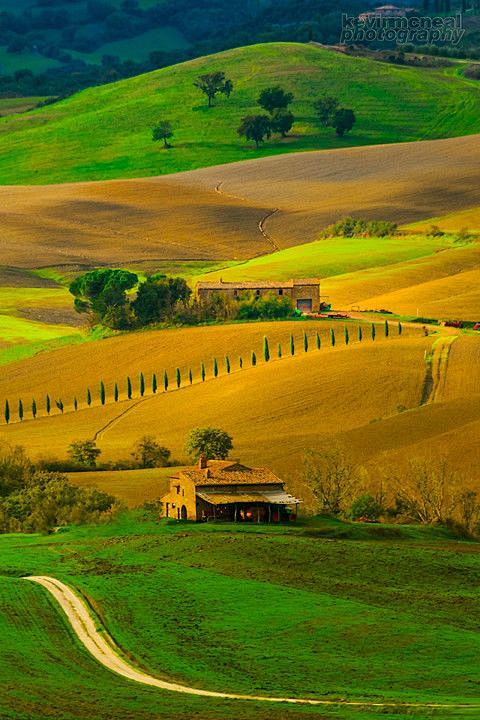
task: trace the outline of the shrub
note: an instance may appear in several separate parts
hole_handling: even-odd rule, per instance
[[[329,237],[352,237],[356,236],[367,237],[383,237],[396,234],[397,230],[397,224],[389,221],[356,219],[352,217],[347,217],[327,227],[322,235]]]
[[[350,507],[348,515],[353,520],[364,520],[372,522],[378,521],[383,512],[383,509],[381,505],[373,496],[368,493],[364,493],[354,500]]]

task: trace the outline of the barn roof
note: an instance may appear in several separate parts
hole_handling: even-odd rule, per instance
[[[262,280],[254,281],[232,282],[225,282],[221,280],[216,282],[198,282],[197,289],[219,290],[232,289],[281,289],[291,289],[295,286],[320,286],[320,278],[305,278],[303,279],[294,279],[286,281],[274,281]]]
[[[279,478],[270,470],[266,468],[250,468],[238,462],[229,460],[207,460],[204,469],[198,465],[181,470],[173,479],[182,477],[186,477],[192,481],[196,486],[227,485],[283,485],[283,481]]]

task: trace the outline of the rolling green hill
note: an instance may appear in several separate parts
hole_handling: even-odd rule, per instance
[[[428,69],[397,67],[363,58],[349,57],[309,45],[276,43],[241,48],[202,58],[109,85],[86,90],[64,101],[24,115],[0,120],[0,182],[7,184],[44,183],[156,175],[285,152],[456,136],[480,131],[480,89],[475,82],[465,80],[456,67],[445,69]],[[292,110],[297,118],[291,137],[281,140],[273,137],[258,152],[236,135],[241,117],[259,110],[256,100],[261,89],[279,83],[295,94]],[[354,108],[358,119],[354,129],[345,139],[337,138],[332,128],[319,128],[313,111],[312,102],[324,92],[336,94],[344,105]],[[215,108],[207,109],[205,99],[192,84],[199,74],[222,70],[233,80],[235,88],[230,99],[220,98]],[[171,120],[175,130],[172,150],[165,151],[151,141],[152,127],[161,119]]]
[[[284,527],[174,524],[140,521],[138,514],[124,516],[111,525],[64,530],[51,536],[0,536],[0,665],[2,669],[0,717],[18,720],[36,717],[84,720],[151,719],[185,720],[195,717],[211,720],[230,718],[263,720],[304,718],[366,720],[406,717],[416,720],[478,717],[478,698],[474,670],[478,649],[478,582],[479,564],[478,543],[455,542],[443,528],[368,526],[318,519],[303,525]],[[56,604],[47,599],[44,590],[20,579],[23,574],[52,574],[82,592],[97,615],[133,663],[158,676],[178,678],[202,688],[273,695],[279,692],[327,699],[366,700],[365,707],[301,707],[189,697],[148,688],[125,681],[96,664],[72,636]],[[445,708],[368,708],[368,702],[446,702]]]

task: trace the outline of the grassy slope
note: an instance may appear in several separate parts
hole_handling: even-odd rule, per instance
[[[432,218],[427,221],[422,221],[406,226],[407,229],[411,229],[415,232],[421,232],[429,229],[431,225],[436,225],[446,232],[457,232],[464,229],[470,232],[476,233],[480,233],[480,207],[473,207],[465,210]]]
[[[97,667],[66,633],[63,620],[41,590],[14,578],[23,573],[50,573],[82,589],[119,644],[151,672],[170,674],[203,687],[271,693],[472,702],[478,699],[471,669],[478,650],[478,545],[452,542],[443,532],[353,527],[320,521],[308,531],[299,528],[245,528],[236,532],[229,526],[205,527],[154,525],[125,518],[112,526],[74,530],[51,538],[8,536],[1,538],[0,591],[2,634],[0,656],[7,687],[0,699],[0,714],[15,720],[37,713],[41,702],[46,702],[42,716],[83,719],[97,718],[169,717],[186,719],[198,713],[202,718],[268,718],[313,717],[374,718],[377,713],[359,709],[271,708],[245,703],[220,703],[166,694],[130,685]],[[471,717],[467,711],[439,711],[436,717]],[[429,712],[408,710],[408,718],[425,718]],[[381,713],[386,718],[405,714],[399,710]]]
[[[0,178],[3,183],[33,183],[155,175],[282,152],[442,137],[479,132],[480,94],[477,87],[466,81],[454,70],[427,70],[395,67],[364,59],[352,58],[305,45],[279,43],[237,49],[200,59],[107,86],[89,89],[61,103],[13,120],[5,119],[0,123],[1,147],[8,144],[8,155],[1,153]],[[297,116],[296,135],[282,142],[270,142],[258,152],[246,146],[236,135],[239,119],[255,109],[255,100],[262,88],[278,82],[294,92],[297,99],[293,108]],[[312,101],[324,91],[335,93],[358,112],[358,127],[346,139],[340,140],[328,129],[319,129],[313,118]],[[208,110],[193,83],[199,73],[223,70],[234,80],[236,90],[230,100],[220,99],[216,108]],[[151,142],[151,128],[162,116],[171,119],[176,129],[174,151],[162,152]]]

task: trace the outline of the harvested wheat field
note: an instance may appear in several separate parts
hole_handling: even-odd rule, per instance
[[[449,319],[459,319],[475,321],[480,320],[480,267],[476,269],[458,273],[448,277],[429,281],[381,295],[362,299],[362,303],[370,308],[387,308],[398,314],[405,315]]]
[[[331,344],[330,329],[335,329],[337,345],[344,344],[344,322],[332,320],[306,321],[292,321],[232,324],[138,332],[61,348],[10,364],[7,372],[0,377],[0,404],[8,397],[13,408],[20,397],[28,406],[32,397],[37,399],[40,415],[43,410],[45,394],[49,394],[52,400],[60,398],[70,408],[76,395],[81,407],[86,404],[87,387],[91,389],[93,405],[99,404],[99,383],[104,381],[108,403],[113,401],[113,384],[118,383],[120,400],[127,398],[127,375],[131,378],[134,398],[139,396],[140,373],[144,374],[146,394],[151,393],[152,373],[156,373],[159,387],[163,387],[165,369],[168,374],[170,388],[176,384],[176,368],[180,368],[182,384],[189,384],[188,373],[191,368],[194,382],[200,381],[201,363],[205,365],[206,378],[213,377],[214,357],[217,361],[219,375],[226,374],[225,355],[229,357],[232,372],[238,369],[241,356],[245,367],[251,363],[251,351],[255,352],[259,363],[263,361],[263,339],[267,336],[272,357],[277,356],[280,343],[283,355],[290,354],[290,334],[294,337],[296,352],[303,352],[303,333],[307,333],[310,349],[315,349],[317,331],[325,348]],[[348,326],[352,344],[358,337],[358,323],[350,320]],[[370,323],[362,325],[365,342],[370,342]],[[403,329],[405,334],[421,334],[421,329],[407,326]],[[397,322],[391,324],[392,341],[398,332]],[[377,329],[378,339],[384,334],[383,322],[379,322]]]
[[[72,412],[1,426],[2,437],[12,443],[24,444],[33,455],[49,453],[63,456],[71,440],[95,436],[107,459],[124,458],[139,436],[153,434],[171,449],[175,458],[183,459],[185,438],[191,427],[211,425],[223,427],[235,437],[235,454],[247,462],[271,465],[280,472],[292,471],[305,447],[317,446],[328,437],[362,427],[396,415],[401,409],[418,407],[421,401],[425,375],[425,351],[431,347],[433,338],[418,337],[396,338],[392,337],[321,350],[314,349],[251,367],[189,386],[148,397]],[[363,451],[375,454],[377,442],[373,439]]]
[[[293,357],[276,358],[226,374],[177,389],[172,384],[166,394],[163,389],[157,394],[79,410],[1,426],[0,437],[12,444],[23,444],[32,456],[65,456],[68,444],[77,439],[95,438],[105,460],[128,458],[136,441],[144,434],[153,435],[171,450],[176,461],[186,462],[184,446],[186,435],[194,426],[221,426],[233,435],[235,443],[233,455],[250,464],[270,466],[280,474],[294,479],[305,449],[326,447],[336,441],[347,446],[357,460],[367,466],[384,465],[393,469],[410,457],[445,454],[460,469],[470,474],[480,460],[480,450],[476,438],[480,423],[479,371],[473,362],[479,353],[480,339],[470,336],[418,336],[392,337],[316,350],[300,351]],[[144,492],[149,499],[155,491],[148,477],[141,490],[122,473],[119,488],[121,498],[132,504]],[[99,477],[103,488],[114,491],[108,475]],[[431,354],[432,358],[430,381],[426,360]]]
[[[446,211],[462,210],[480,202],[480,144],[477,135],[460,138],[300,153],[241,162],[164,177],[51,186],[0,187],[0,219],[3,229],[0,244],[2,263],[18,267],[63,266],[87,267],[94,265],[187,259],[244,259],[314,240],[325,226],[346,215],[392,220],[402,223],[428,218]]]
[[[171,468],[156,468],[152,469],[145,469],[121,471],[101,471],[68,473],[69,480],[76,485],[82,487],[95,487],[100,490],[110,493],[130,507],[137,507],[147,501],[153,501],[162,497],[168,489],[168,478],[175,471]]]

